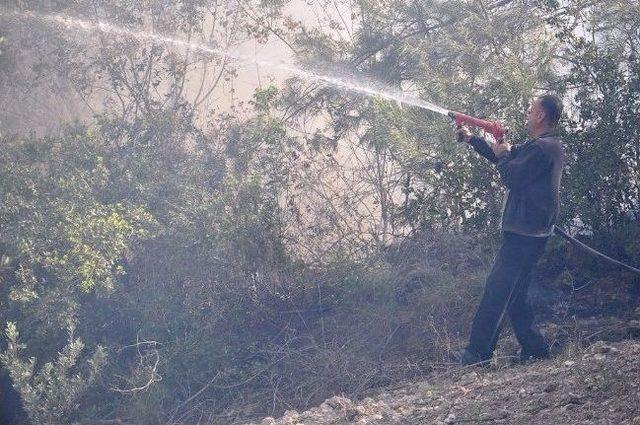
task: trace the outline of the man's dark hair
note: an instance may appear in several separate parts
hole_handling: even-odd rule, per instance
[[[562,101],[557,95],[553,94],[547,94],[539,97],[540,103],[546,113],[549,124],[553,127],[556,127],[558,124],[562,115],[563,110],[563,106]]]

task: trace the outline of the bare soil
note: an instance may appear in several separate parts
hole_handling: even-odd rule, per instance
[[[612,319],[595,319],[581,323],[579,328],[583,330],[580,339],[563,341],[552,359],[519,365],[509,356],[495,358],[490,365],[466,367],[451,365],[441,365],[435,368],[433,374],[420,381],[377,390],[361,400],[354,400],[341,396],[332,397],[317,407],[304,412],[288,411],[280,419],[265,418],[259,424],[482,424],[487,423],[512,424],[640,424],[640,321]],[[568,330],[548,325],[545,333],[560,342]]]

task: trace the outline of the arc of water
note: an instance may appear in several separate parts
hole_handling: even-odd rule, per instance
[[[379,97],[399,103],[426,109],[446,116],[449,111],[437,105],[412,96],[408,96],[402,91],[390,89],[379,89],[353,79],[347,79],[335,76],[311,71],[291,63],[266,61],[212,47],[207,45],[184,40],[150,32],[132,30],[103,21],[97,21],[93,22],[64,15],[38,14],[31,12],[4,12],[0,10],[0,15],[10,15],[24,19],[33,19],[62,25],[68,28],[73,28],[90,32],[97,31],[139,39],[165,43],[180,47],[188,48],[221,57],[227,57],[237,61],[246,62],[272,69],[284,71],[303,79],[321,82],[345,90],[372,97]]]

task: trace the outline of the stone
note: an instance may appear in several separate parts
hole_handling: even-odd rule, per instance
[[[455,413],[452,412],[445,418],[444,423],[446,424],[450,424],[455,423],[456,417]]]
[[[288,423],[292,423],[296,421],[299,418],[300,414],[295,410],[288,410],[284,412],[283,420]]]
[[[328,407],[332,409],[340,410],[344,410],[353,405],[353,403],[349,398],[339,396],[335,396],[327,400],[321,405]]]
[[[599,354],[604,354],[608,353],[612,351],[612,347],[609,346],[604,344],[596,344],[598,345],[594,345],[591,351],[594,353]]]
[[[569,404],[583,404],[583,402],[582,397],[578,395],[573,393],[569,393],[568,396],[568,400],[567,400]]]

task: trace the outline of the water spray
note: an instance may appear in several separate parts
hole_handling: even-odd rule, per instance
[[[486,121],[458,112],[448,110],[433,103],[412,96],[408,96],[402,91],[386,87],[380,88],[373,87],[380,86],[380,82],[369,82],[365,84],[361,81],[310,71],[294,64],[281,61],[276,62],[258,59],[245,55],[231,52],[203,44],[149,32],[132,30],[103,21],[89,21],[64,15],[46,14],[39,14],[32,12],[8,12],[0,10],[0,16],[7,15],[22,19],[38,20],[43,22],[60,25],[68,29],[76,29],[91,32],[99,31],[104,33],[124,36],[142,40],[165,43],[210,54],[216,56],[287,72],[303,79],[322,82],[338,88],[372,97],[379,97],[398,103],[418,107],[454,119],[457,125],[465,124],[479,127],[492,134],[498,141],[502,140],[507,131],[499,121]]]
[[[249,56],[224,50],[204,44],[144,31],[137,31],[99,20],[91,21],[75,18],[66,15],[40,14],[32,12],[8,12],[0,10],[0,16],[6,15],[21,19],[37,20],[48,23],[61,25],[69,29],[76,29],[91,32],[100,32],[156,42],[164,43],[238,61],[286,72],[306,80],[322,82],[338,88],[372,97],[380,97],[398,103],[422,108],[446,116],[450,111],[437,105],[412,96],[408,96],[402,91],[387,87],[372,87],[382,85],[377,82],[370,82],[366,84],[355,79],[350,79],[328,74],[323,74],[307,70],[300,66],[282,61],[277,62],[257,59]]]

